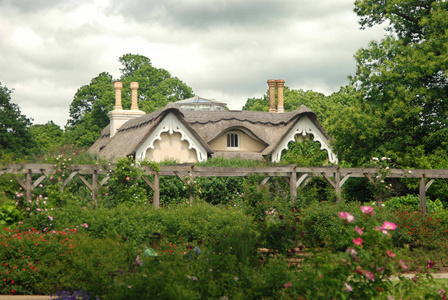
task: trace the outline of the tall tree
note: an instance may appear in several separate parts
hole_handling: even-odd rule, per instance
[[[359,50],[355,56],[357,63],[356,75],[351,77],[351,83],[362,95],[356,105],[345,112],[345,128],[359,124],[358,128],[365,128],[363,132],[350,138],[344,135],[351,135],[354,131],[341,131],[334,133],[339,149],[345,149],[346,153],[364,153],[364,159],[368,159],[368,151],[371,155],[378,151],[398,158],[402,164],[414,167],[422,167],[414,165],[415,161],[408,160],[418,149],[419,155],[430,155],[440,149],[448,149],[447,139],[448,129],[448,55],[448,2],[439,0],[397,0],[393,1],[377,0],[356,0],[355,11],[360,17],[360,25],[364,28],[387,22],[387,35],[380,41],[372,41],[367,48]],[[345,155],[345,158],[353,163],[359,162],[360,156]]]
[[[154,68],[151,64],[150,59],[142,55],[126,54],[118,59],[123,66],[119,80],[123,81],[122,102],[124,109],[129,109],[131,96],[130,83],[134,81],[139,82],[139,109],[147,113],[155,111],[165,106],[168,102],[181,100],[193,96],[193,90],[176,77],[172,77],[169,72],[163,69]],[[78,146],[85,147],[92,145],[99,136],[102,129],[109,123],[108,112],[112,110],[114,106],[114,91],[113,84],[114,80],[109,73],[104,72],[92,79],[90,84],[79,88],[70,106],[70,116],[66,128],[66,132],[67,142]]]
[[[18,157],[21,157],[29,153],[29,149],[34,145],[29,131],[32,121],[24,115],[22,115],[19,106],[16,104],[11,102],[11,95],[12,91],[0,84],[0,157],[3,154],[13,154]]]
[[[45,151],[50,150],[56,149],[63,146],[64,141],[63,138],[63,130],[57,125],[52,121],[50,121],[45,124],[32,125],[30,128],[30,132],[35,143],[35,149],[31,152],[38,154],[44,153]]]

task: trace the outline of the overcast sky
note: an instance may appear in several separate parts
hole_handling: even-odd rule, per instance
[[[353,56],[357,50],[368,45],[368,41],[380,39],[384,32],[380,27],[361,31],[353,10],[353,0],[107,0],[0,0],[0,82],[13,90],[12,101],[20,106],[22,114],[34,119],[34,124],[42,124],[51,120],[63,127],[68,119],[69,107],[78,88],[87,84],[101,72],[109,72],[115,78],[119,78],[119,57],[127,53],[144,55],[150,59],[154,67],[165,69],[193,88],[195,94],[225,102],[232,109],[241,109],[249,97],[260,97],[267,91],[267,79],[284,79],[288,87],[331,94],[347,83],[347,76],[355,72],[355,61]]]

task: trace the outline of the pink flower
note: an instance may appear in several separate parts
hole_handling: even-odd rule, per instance
[[[350,223],[354,221],[354,216],[347,212],[340,212],[338,213],[340,218],[344,220],[347,220],[348,223]]]
[[[358,237],[359,238],[353,239],[353,243],[356,245],[361,246],[363,241],[362,238]]]
[[[435,263],[434,261],[428,260],[427,263],[427,268],[429,269],[434,267]]]
[[[372,272],[365,270],[363,272],[367,279],[372,280],[376,279],[375,278],[375,276]]]
[[[345,286],[347,290],[347,292],[352,292],[352,287],[347,283],[345,283]]]
[[[397,256],[389,250],[386,251],[388,256],[393,258],[393,257]]]
[[[399,262],[402,268],[406,270],[407,268],[407,267],[401,259],[400,258]]]
[[[361,206],[361,209],[363,213],[367,215],[368,214],[370,214],[372,216],[376,213],[372,210],[374,210],[374,208],[370,206]]]
[[[357,255],[357,251],[355,249],[351,248],[347,248],[346,253],[347,253],[351,256],[353,257]]]
[[[126,180],[129,181],[130,179],[130,177],[126,177]]]
[[[357,226],[356,225],[355,229],[359,234],[360,235],[361,235],[362,237],[363,233],[362,229]]]
[[[86,228],[90,228],[89,227],[87,223],[82,223],[84,224],[80,225]]]
[[[384,228],[382,229],[391,230],[395,230],[397,226],[394,223],[385,221],[382,226]]]
[[[52,216],[48,216],[48,218],[51,220],[49,221],[53,221],[53,217]]]
[[[383,234],[389,235],[388,231],[382,226],[380,227],[375,227],[374,229],[378,231],[382,231]]]
[[[283,285],[285,286],[284,287],[287,289],[292,287],[292,284],[291,283],[287,283]]]

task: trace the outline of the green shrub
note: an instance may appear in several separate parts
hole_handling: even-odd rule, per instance
[[[16,205],[10,204],[4,204],[0,206],[0,224],[7,225],[13,224],[23,220],[24,215],[23,212],[18,209]]]
[[[354,216],[356,220],[360,220],[357,217],[361,216],[359,209],[360,204],[356,202],[337,204],[333,202],[315,202],[300,211],[300,216],[304,230],[303,235],[303,242],[308,247],[322,247],[326,246],[335,249],[345,249],[347,246],[346,241],[340,239],[341,223],[337,213],[340,211],[345,211],[350,213]]]
[[[295,275],[298,270],[297,268],[293,269],[289,267],[285,259],[281,255],[268,260],[264,265],[259,267],[245,293],[248,295],[248,299],[267,299],[271,298],[276,299],[280,299],[280,292],[281,290],[287,282],[294,281]]]
[[[118,160],[110,176],[108,183],[108,191],[107,195],[103,201],[103,205],[110,207],[116,206],[119,203],[143,203],[147,202],[147,192],[143,184],[139,184],[138,180],[144,171],[140,169],[131,158],[126,157]]]
[[[412,209],[417,211],[421,210],[420,203],[420,199],[419,195],[408,195],[404,196],[398,197],[393,197],[384,202],[384,206],[392,210],[401,210],[405,208]],[[443,210],[443,205],[441,201],[437,199],[437,200],[433,201],[427,198],[426,199],[427,213],[437,212]]]
[[[173,205],[177,205],[181,203],[186,203],[189,198],[189,191],[187,187],[179,178],[171,176],[161,176],[159,181],[160,185],[160,207],[167,207]]]
[[[22,231],[5,228],[0,240],[0,254],[4,262],[0,267],[3,278],[0,282],[0,294],[51,294],[58,290],[78,290],[83,288],[98,295],[105,289],[109,288],[112,283],[112,279],[109,274],[118,270],[128,268],[128,249],[117,244],[117,240],[107,239],[95,239],[94,241],[82,232],[75,229],[43,233],[34,229]]]
[[[244,230],[251,235],[257,235],[251,217],[236,209],[231,209],[221,206],[215,206],[205,203],[198,203],[191,206],[185,204],[181,204],[165,209],[156,210],[151,221],[157,224],[162,224],[162,230],[160,233],[171,241],[176,242],[180,237],[187,242],[192,242],[202,240],[207,241],[222,237],[234,231],[241,232]]]
[[[113,208],[106,208],[102,207],[95,209],[82,208],[74,205],[52,211],[50,220],[46,214],[33,215],[27,220],[26,224],[42,231],[45,227],[50,228],[43,223],[51,221],[52,229],[81,228],[85,223],[88,227],[88,234],[92,237],[104,238],[117,236],[123,241],[127,240],[137,245],[150,244],[155,235],[162,236],[170,242],[177,243],[181,237],[187,244],[201,240],[205,242],[211,240],[222,237],[233,232],[245,232],[254,239],[258,238],[252,218],[237,210],[222,206],[213,206],[209,204],[199,202],[194,205],[181,204],[162,209],[154,209],[154,207],[142,204],[129,205],[123,204]]]
[[[214,204],[227,204],[241,193],[244,179],[243,177],[199,177],[195,179],[197,182],[197,192],[199,197],[209,203]]]

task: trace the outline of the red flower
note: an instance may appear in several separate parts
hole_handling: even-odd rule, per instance
[[[353,239],[353,243],[356,245],[361,246],[363,241],[362,238],[358,237],[359,238]]]

